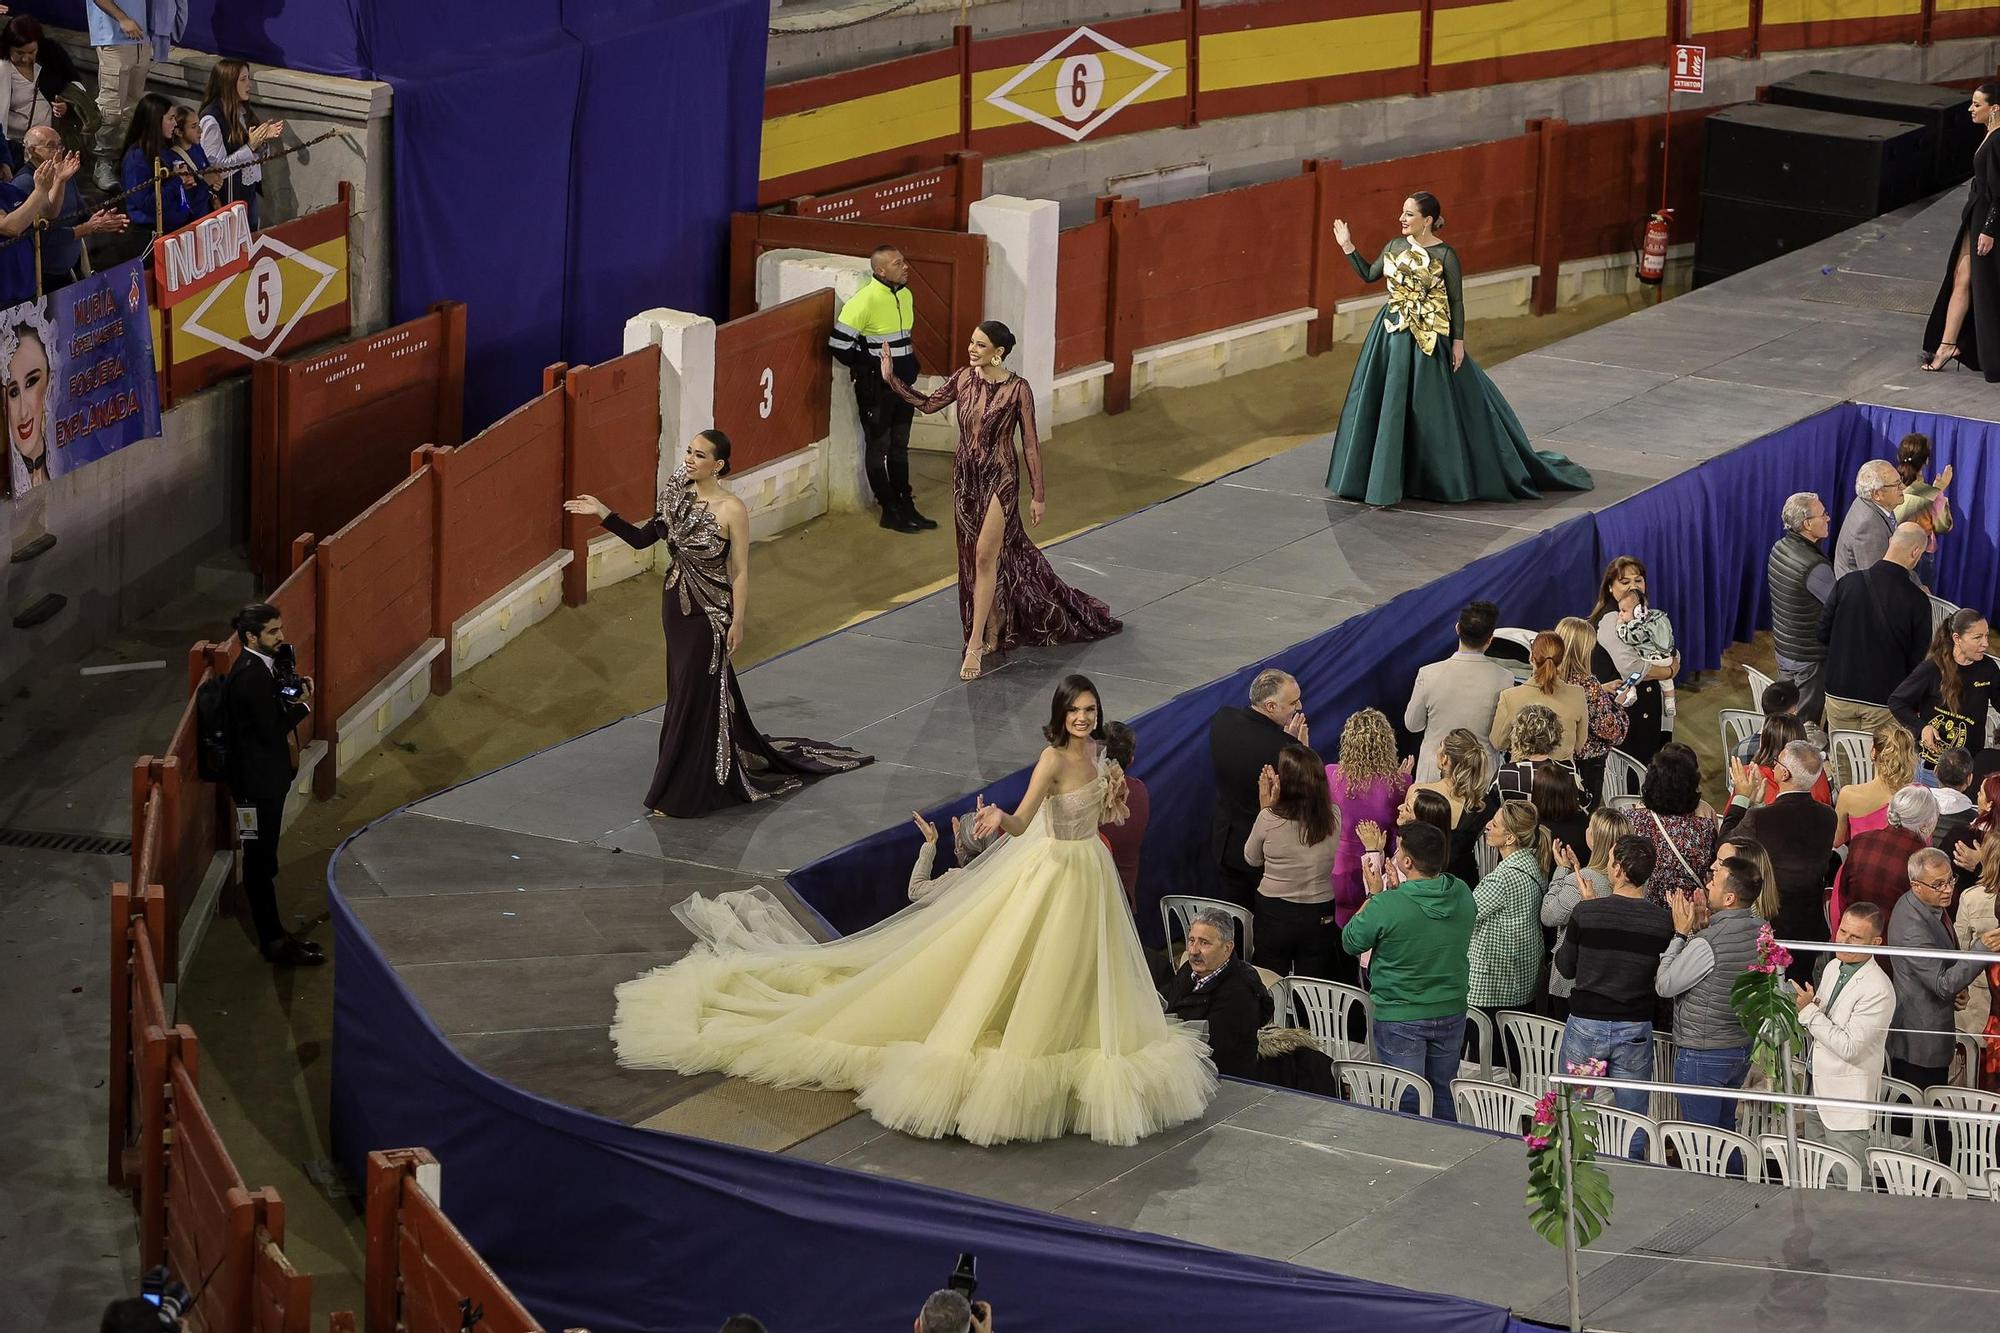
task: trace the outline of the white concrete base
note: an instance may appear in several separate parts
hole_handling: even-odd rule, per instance
[[[871,276],[868,259],[799,249],[774,249],[758,257],[756,275],[756,300],[760,310],[821,290],[833,290],[837,311]],[[832,366],[828,438],[820,445],[825,457],[824,474],[825,511],[858,512],[874,505],[863,465],[863,447],[852,375],[846,366],[836,363]]]
[[[1584,300],[1610,295],[1629,295],[1647,286],[1638,281],[1635,256],[1625,253],[1565,262],[1559,269],[1557,299],[1558,308]],[[1691,281],[1695,247],[1692,242],[1668,248],[1665,285],[1684,290]]]
[[[446,640],[435,636],[404,660],[370,696],[353,706],[335,725],[334,758],[336,775],[345,773],[356,761],[379,745],[395,728],[415,713],[430,693],[430,665],[446,649]]]
[[[641,551],[635,550],[615,534],[603,534],[592,538],[587,549],[586,590],[591,591],[623,581],[653,568],[657,547]]]
[[[1215,382],[1227,376],[1280,363],[1304,355],[1306,326],[1315,313],[1308,307],[1137,351],[1134,355],[1132,389],[1135,396],[1156,387],[1190,387]]]
[[[1111,370],[1110,362],[1101,361],[1091,363],[1060,375],[1054,382],[1051,416],[1051,428],[1073,421],[1103,413],[1104,383]]]
[[[936,414],[917,414],[913,420],[909,448],[916,451],[953,453],[957,447],[958,431],[955,406],[948,406]],[[920,375],[916,385],[917,392],[928,394],[945,384],[948,375]]]
[[[515,583],[460,619],[453,627],[451,669],[454,678],[489,657],[562,605],[562,571],[573,561],[573,553],[565,548],[552,554]]]
[[[739,475],[727,477],[724,484],[749,508],[752,541],[764,540],[827,512],[826,444],[825,440]]]
[[[657,493],[682,460],[685,443],[697,433],[714,427],[714,400],[716,325],[705,317],[663,308],[653,308],[629,318],[624,329],[623,350],[628,353],[650,346],[658,347],[662,358],[660,382],[660,435],[655,489]]]

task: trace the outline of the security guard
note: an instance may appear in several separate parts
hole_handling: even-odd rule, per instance
[[[908,445],[914,409],[881,380],[878,349],[886,345],[891,353],[897,378],[913,387],[919,370],[913,342],[913,301],[907,286],[908,266],[905,257],[893,246],[883,245],[871,253],[872,276],[842,308],[828,343],[834,357],[852,372],[865,448],[864,463],[869,485],[881,509],[880,527],[910,534],[938,526],[916,510],[909,482]]]

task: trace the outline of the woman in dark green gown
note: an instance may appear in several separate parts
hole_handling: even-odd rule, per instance
[[[1388,279],[1388,303],[1375,318],[1360,353],[1337,430],[1326,486],[1342,497],[1386,507],[1407,497],[1448,502],[1536,498],[1546,489],[1591,490],[1589,473],[1560,455],[1537,451],[1499,390],[1465,353],[1461,269],[1456,253],[1434,235],[1442,214],[1434,196],[1421,191],[1404,201],[1400,222],[1403,235],[1389,243],[1372,266],[1359,259],[1343,219],[1333,222],[1335,238],[1365,282]]]

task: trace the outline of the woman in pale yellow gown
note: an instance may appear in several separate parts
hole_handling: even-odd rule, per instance
[[[1045,748],[1016,813],[986,807],[978,830],[1012,835],[930,896],[865,931],[819,945],[762,889],[690,899],[674,909],[702,941],[686,958],[619,986],[611,1036],[621,1065],[693,1072],[717,1070],[775,1086],[852,1089],[858,1106],[889,1127],[923,1137],[959,1136],[979,1145],[1050,1138],[1074,1131],[1120,1146],[1202,1114],[1217,1083],[1206,1045],[1197,1030],[1163,1015],[1114,864],[1098,833],[1101,814],[1123,820],[1124,774],[1102,755],[1098,695],[1086,677],[1071,675],[1056,690]]]

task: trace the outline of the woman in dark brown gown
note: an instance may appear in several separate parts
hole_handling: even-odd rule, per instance
[[[1104,603],[1063,583],[1024,530],[1019,513],[1019,484],[1013,442],[1017,425],[1031,491],[1030,523],[1039,527],[1046,507],[1032,392],[1028,382],[1002,365],[1016,340],[1005,324],[989,320],[978,325],[968,343],[969,364],[928,397],[916,393],[895,377],[885,346],[881,365],[885,384],[920,411],[931,414],[956,404],[960,438],[954,458],[954,505],[962,631],[967,643],[960,678],[977,679],[983,655],[1025,645],[1089,642],[1117,633],[1122,627]]]
[[[596,515],[607,529],[638,550],[666,540],[672,560],[664,579],[662,612],[668,682],[657,766],[644,804],[656,814],[685,818],[795,790],[805,779],[853,769],[871,762],[871,757],[843,747],[810,740],[762,736],[752,723],[730,660],[742,638],[748,594],[749,519],[746,507],[720,483],[727,470],[731,442],[721,431],[709,430],[696,435],[659,498],[658,513],[643,526],[634,526],[589,494],[565,502],[567,512]]]

